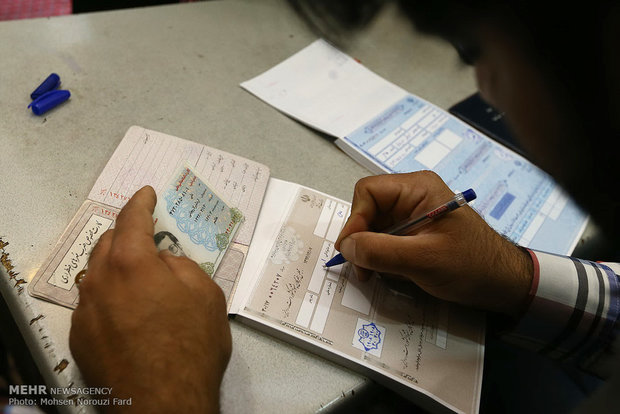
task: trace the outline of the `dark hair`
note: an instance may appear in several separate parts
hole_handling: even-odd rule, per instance
[[[620,178],[616,165],[618,152],[612,150],[620,137],[620,62],[619,49],[615,44],[620,38],[620,2],[595,0],[585,4],[577,2],[547,3],[511,0],[433,0],[429,1],[403,0],[288,0],[328,39],[344,38],[367,25],[385,3],[395,3],[420,31],[442,37],[456,46],[459,54],[467,60],[474,61],[484,51],[479,49],[475,29],[483,24],[499,29],[515,40],[541,73],[561,113],[564,130],[558,133],[562,146],[557,148],[560,167],[549,171],[601,225],[610,238],[620,242],[620,197],[615,189]],[[550,166],[546,159],[534,159],[542,168]]]
[[[154,241],[156,245],[160,245],[159,244],[165,237],[169,237],[172,241],[174,244],[178,243],[178,240],[176,236],[175,236],[171,233],[167,231],[160,231],[154,235]]]

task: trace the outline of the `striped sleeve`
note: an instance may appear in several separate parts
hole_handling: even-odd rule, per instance
[[[618,264],[605,264],[529,250],[533,260],[535,272],[530,293],[531,302],[528,309],[519,321],[514,329],[504,335],[505,339],[511,342],[561,361],[569,361],[587,370],[592,371],[602,376],[606,374],[600,367],[602,361],[613,353],[612,343],[618,332],[618,317],[620,310],[620,285],[618,275],[620,268]]]

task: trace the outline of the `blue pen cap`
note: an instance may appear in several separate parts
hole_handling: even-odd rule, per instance
[[[477,196],[474,190],[473,189],[469,189],[464,191],[463,190],[462,194],[464,198],[467,202],[469,202],[475,199],[476,199]]]
[[[67,90],[52,90],[42,95],[31,103],[27,108],[32,108],[33,113],[36,115],[41,115],[65,101],[70,98],[70,92]]]
[[[31,99],[35,100],[47,92],[54,90],[60,86],[60,77],[55,73],[51,73],[31,94]]]

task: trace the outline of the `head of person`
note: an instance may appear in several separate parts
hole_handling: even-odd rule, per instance
[[[177,237],[173,234],[169,232],[165,231],[160,231],[154,235],[154,241],[158,251],[167,250],[175,256],[186,256],[186,255],[181,246]]]
[[[407,0],[393,0],[419,31],[441,37],[453,44],[464,62],[473,65],[481,94],[489,103],[504,112],[512,131],[535,163],[555,178],[595,220],[610,239],[620,245],[620,196],[615,188],[620,179],[620,170],[616,165],[619,159],[616,144],[620,138],[620,49],[616,44],[620,37],[620,3],[595,0],[586,4],[577,2],[555,2],[547,3],[511,0],[435,0],[429,1]],[[363,28],[389,0],[289,0],[293,5],[329,38],[333,32],[339,37]]]

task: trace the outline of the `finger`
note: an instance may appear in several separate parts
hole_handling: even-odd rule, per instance
[[[87,296],[93,279],[99,277],[98,275],[106,275],[101,270],[106,268],[106,264],[114,235],[114,229],[110,229],[102,234],[88,256],[88,260],[87,264],[81,272],[85,272],[85,274],[80,278],[79,285],[77,276],[81,273],[76,274],[76,285],[80,290],[80,297],[82,298]]]
[[[156,195],[152,187],[145,186],[134,194],[119,214],[117,218],[116,223],[113,243],[124,249],[145,249],[151,253],[156,254],[157,251],[153,241],[154,229],[152,216],[157,199]]]
[[[371,222],[366,219],[364,214],[360,214],[352,211],[352,212],[345,224],[341,230],[339,235],[334,245],[335,249],[338,251],[342,250],[340,246],[343,239],[354,233],[365,231],[370,231]]]
[[[449,190],[437,175],[431,172],[418,172],[409,174],[398,174],[368,177],[361,180],[356,184],[350,218],[344,226],[336,243],[337,249],[341,241],[350,234],[361,231],[380,231],[415,214],[419,210],[423,210],[427,204],[431,204],[429,200],[429,194],[441,193],[447,190],[451,194]]]
[[[101,264],[103,259],[107,256],[112,242],[114,233],[114,229],[109,229],[101,235],[97,242],[91,251],[89,255],[88,263],[88,267],[97,267]]]
[[[344,239],[341,245],[341,253],[349,262],[361,268],[383,273],[389,273],[402,275],[416,273],[417,268],[426,267],[433,263],[436,255],[433,249],[435,235],[429,234],[410,236],[394,236],[380,233],[364,232],[358,232]]]
[[[382,219],[403,220],[418,212],[423,213],[436,206],[439,202],[444,202],[454,195],[453,193],[436,173],[429,171],[421,171],[407,174],[396,174],[384,176],[374,176],[360,181],[354,195],[353,204],[353,211],[356,211],[375,214],[374,221]],[[380,230],[395,223],[386,221],[382,226],[376,227],[372,230]]]
[[[335,248],[340,251],[340,244],[342,240],[351,234],[362,231],[369,231],[379,209],[379,202],[375,198],[371,189],[375,186],[378,181],[388,185],[393,181],[388,175],[382,175],[381,176],[369,177],[364,178],[358,181],[355,186],[353,199],[351,209],[351,213],[340,233],[335,243]],[[397,196],[397,194],[391,193],[390,196]]]
[[[166,264],[178,279],[193,291],[199,292],[205,299],[210,301],[211,305],[220,312],[226,314],[226,299],[222,290],[209,276],[209,275],[202,270],[197,263],[186,257],[180,256],[175,256],[166,250],[159,252],[159,256]]]
[[[207,273],[203,271],[197,263],[190,259],[184,256],[175,256],[165,249],[158,253],[161,260],[162,259],[170,269],[175,276],[184,284],[193,289],[202,289],[207,285],[211,283],[216,284],[211,279]]]

